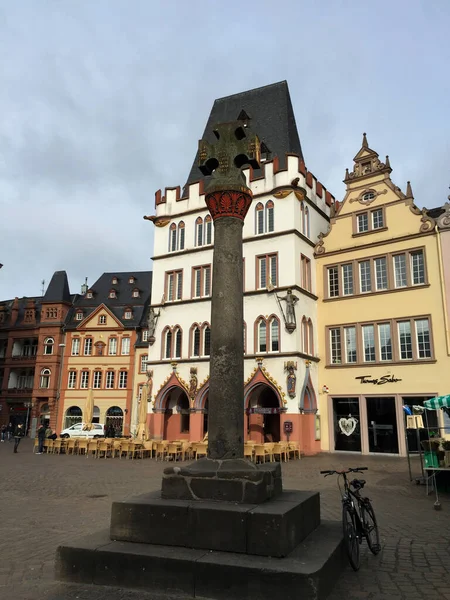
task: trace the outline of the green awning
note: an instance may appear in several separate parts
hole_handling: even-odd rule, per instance
[[[441,408],[449,408],[450,406],[450,395],[446,395],[444,396],[436,397],[426,401],[424,403],[425,408],[433,410],[437,410]]]

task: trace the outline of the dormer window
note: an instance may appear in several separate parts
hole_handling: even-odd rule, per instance
[[[113,285],[117,285],[118,284],[118,280],[117,277],[113,277],[112,279],[112,283]]]
[[[112,299],[116,298],[117,297],[116,292],[116,290],[110,290],[109,294],[109,298]]]
[[[132,317],[133,315],[131,310],[126,310],[124,313],[124,319],[132,319]]]
[[[375,194],[372,192],[368,192],[363,195],[362,200],[364,202],[369,202],[375,198]]]
[[[108,322],[107,321],[106,315],[100,315],[99,318],[99,323],[100,325],[104,325]]]
[[[133,284],[135,282],[135,278],[133,276],[129,278],[128,283]]]
[[[75,316],[75,318],[77,321],[81,321],[83,318],[83,313],[82,311],[78,311]]]
[[[88,299],[92,299],[93,297],[93,293],[90,289],[86,294],[86,298]]]
[[[138,298],[140,296],[140,292],[139,289],[134,289],[132,293],[132,297],[134,298]]]

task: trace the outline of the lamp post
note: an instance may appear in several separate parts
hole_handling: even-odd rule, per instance
[[[28,426],[29,416],[30,409],[32,405],[32,402],[28,401],[24,403],[25,408],[27,408],[26,422],[25,425],[25,437],[27,434],[27,430]]]
[[[56,394],[56,418],[55,431],[58,424],[59,407],[60,401],[60,394],[62,378],[63,369],[64,355],[66,345],[65,340],[66,335],[64,332],[64,342],[59,344],[59,348],[62,349],[61,353],[61,357],[57,389]]]

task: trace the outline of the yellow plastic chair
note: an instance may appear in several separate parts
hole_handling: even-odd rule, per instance
[[[78,442],[75,448],[77,454],[87,454],[88,446],[88,440],[86,439],[84,440],[78,440]]]
[[[67,442],[66,450],[66,454],[68,455],[73,453],[74,455],[77,444],[77,440],[75,439],[69,439]]]
[[[33,450],[33,452],[34,454],[39,446],[39,441],[37,437],[36,437],[34,441]],[[44,443],[44,448],[45,446],[45,441]]]
[[[274,462],[274,460],[275,460],[273,451],[274,447],[275,444],[271,442],[272,443],[264,443],[264,447],[269,457],[270,462]]]
[[[97,440],[89,440],[87,444],[87,448],[86,457],[87,457],[91,454],[95,457],[96,457],[98,448],[98,444]]]
[[[195,457],[197,461],[200,456],[207,456],[207,451],[208,445],[205,443],[196,443],[198,444],[194,444]]]
[[[263,462],[266,462],[266,458],[270,459],[270,455],[263,444],[255,444],[254,448],[254,452],[255,462],[258,462],[258,459]]]
[[[161,442],[156,444],[156,459],[157,461],[159,457],[163,461],[166,456],[167,452],[168,444]]]
[[[100,458],[102,451],[105,459],[106,459],[107,455],[111,448],[111,444],[105,441],[99,441],[97,449],[96,458]]]
[[[289,442],[288,449],[289,454],[293,454],[294,459],[297,457],[299,460],[301,457],[298,442]]]
[[[273,446],[273,450],[272,450],[274,458],[278,456],[280,457],[280,461],[281,463],[284,457],[284,462],[287,462],[287,451],[285,447],[280,443],[276,443]]]
[[[252,444],[244,444],[244,458],[248,458],[253,462],[254,445]]]
[[[47,452],[50,452],[60,454],[63,446],[63,444],[62,440],[48,440],[48,448]]]
[[[169,444],[167,448],[167,457],[168,459],[172,458],[175,462],[178,458],[182,458],[182,450],[179,444],[172,443],[174,444]]]

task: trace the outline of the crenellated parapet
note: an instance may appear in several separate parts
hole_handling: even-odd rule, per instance
[[[335,198],[326,188],[306,167],[301,157],[294,154],[286,154],[285,168],[280,168],[278,157],[263,163],[258,171],[250,167],[243,170],[254,198],[268,194],[272,194],[279,198],[276,193],[285,190],[297,191],[300,196],[304,194],[309,201],[328,214],[335,203]],[[155,202],[156,216],[149,219],[157,224],[157,220],[186,211],[205,208],[204,193],[204,181],[203,179],[185,186],[183,196],[181,186],[166,188],[155,193]],[[181,207],[179,203],[184,203]]]

